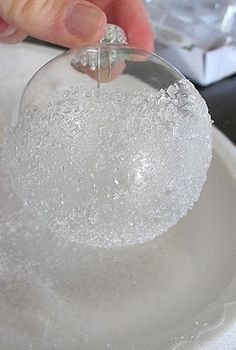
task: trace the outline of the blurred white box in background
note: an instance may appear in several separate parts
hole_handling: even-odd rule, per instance
[[[190,79],[203,86],[209,85],[235,73],[236,73],[236,0],[200,0],[196,1],[186,0],[154,0],[145,0],[146,4],[154,30],[157,42],[156,49],[157,54],[161,56],[171,63]]]
[[[222,80],[224,78],[236,73],[236,47],[232,45],[233,46],[224,46],[213,50],[207,51],[200,48],[195,47],[190,50],[184,48],[172,47],[167,47],[158,43],[156,46],[156,53],[171,63],[187,77],[194,81],[202,86],[206,86],[218,81]]]

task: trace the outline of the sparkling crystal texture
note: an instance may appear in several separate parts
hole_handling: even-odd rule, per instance
[[[83,86],[57,92],[51,102],[42,109],[35,107],[27,110],[25,118],[21,119],[17,127],[9,130],[3,153],[14,189],[35,214],[48,223],[49,228],[68,239],[95,246],[103,247],[120,246],[141,243],[166,231],[182,217],[198,198],[201,189],[204,182],[211,157],[211,123],[205,103],[190,82],[183,80],[165,90],[152,92],[145,90],[128,93],[104,89],[99,90],[85,90]]]
[[[158,68],[154,57],[152,62],[139,55],[125,56],[125,48],[115,56],[119,58],[118,67],[125,62],[126,67],[122,67],[122,74],[113,77],[97,88],[98,81],[93,76],[93,67],[86,74],[79,71],[83,64],[75,69],[71,66],[73,76],[80,77],[76,83],[69,81],[67,86],[57,86],[53,84],[51,93],[32,98],[37,90],[34,86],[35,80],[29,85],[27,98],[23,99],[21,116],[15,125],[7,130],[2,151],[3,161],[11,179],[11,184],[20,198],[39,221],[45,223],[52,232],[67,240],[95,247],[119,247],[141,243],[165,232],[182,218],[198,198],[206,177],[211,158],[212,141],[211,136],[211,121],[205,102],[191,83],[173,71],[162,87],[155,87],[155,75],[140,77],[136,64],[149,72],[151,68]],[[156,73],[160,84],[163,66],[167,63],[161,62]],[[114,75],[117,71],[117,65],[113,64],[110,72]],[[42,84],[41,71],[38,82]]]

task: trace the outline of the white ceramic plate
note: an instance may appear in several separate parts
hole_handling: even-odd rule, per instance
[[[30,219],[21,212],[22,205],[15,196],[6,192],[2,184],[0,188],[0,336],[1,350],[50,350],[54,349],[67,350],[97,350],[101,349],[126,350],[236,350],[236,229],[235,225],[236,191],[236,148],[214,127],[214,155],[208,178],[198,202],[183,220],[167,233],[151,242],[125,249],[114,249],[110,250],[83,248],[71,243],[63,242],[43,228],[37,228],[33,234],[27,228],[30,224]],[[21,44],[16,46],[0,46],[0,134],[16,112],[20,96],[27,81],[40,66],[60,52],[54,49],[27,44]],[[0,183],[5,181],[4,169],[0,167]],[[16,230],[7,223],[15,219]],[[19,228],[19,221],[23,222]]]

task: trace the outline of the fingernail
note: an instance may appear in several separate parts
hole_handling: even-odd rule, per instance
[[[17,30],[13,27],[11,26],[7,26],[9,27],[4,31],[0,33],[0,38],[5,38],[13,35],[16,31]]]
[[[4,38],[12,35],[16,31],[15,28],[8,24],[1,18],[0,19],[0,38]]]
[[[64,22],[66,27],[72,35],[77,36],[84,38],[92,36],[96,33],[100,31],[104,24],[105,20],[105,16],[102,11],[87,2],[80,1],[80,2],[70,7],[67,11]]]

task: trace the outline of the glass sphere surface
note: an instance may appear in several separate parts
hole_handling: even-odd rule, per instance
[[[42,221],[53,231],[68,239],[79,243],[96,247],[116,247],[142,243],[159,235],[178,222],[199,197],[211,159],[212,140],[211,135],[211,121],[205,102],[191,83],[169,64],[154,54],[128,46],[99,44],[66,52],[49,62],[35,75],[26,88],[21,103],[18,119],[8,133],[3,151],[3,157],[10,174],[13,187],[35,216]]]

